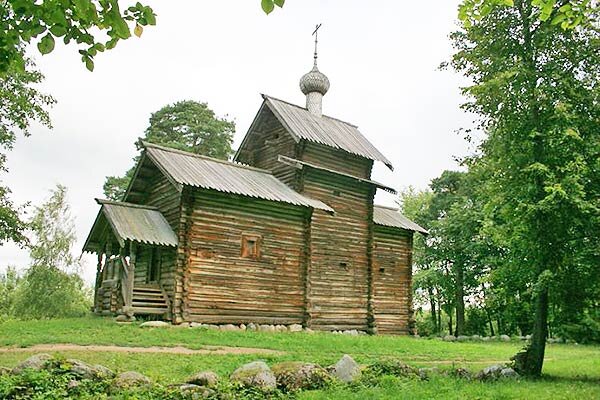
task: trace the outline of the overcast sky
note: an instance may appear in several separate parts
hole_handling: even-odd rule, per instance
[[[152,6],[157,16],[157,25],[144,30],[142,37],[121,42],[115,49],[97,56],[95,70],[92,74],[85,69],[74,46],[58,46],[52,54],[35,57],[39,68],[47,77],[40,89],[55,96],[58,102],[51,112],[54,129],[35,126],[29,138],[20,137],[8,158],[9,173],[0,177],[13,191],[12,198],[18,203],[40,204],[57,183],[66,185],[76,222],[79,252],[98,211],[94,198],[103,197],[102,185],[106,176],[122,174],[129,168],[136,153],[134,142],[145,130],[151,113],[172,102],[189,99],[205,102],[219,115],[227,115],[236,120],[235,146],[239,145],[261,103],[260,92],[304,106],[304,98],[298,87],[299,78],[312,67],[313,40],[311,34],[316,23],[323,23],[319,37],[319,69],[330,78],[331,87],[323,102],[324,113],[358,125],[362,133],[391,160],[395,168],[393,173],[382,165],[375,165],[373,178],[398,189],[414,186],[422,189],[445,169],[457,168],[452,158],[469,152],[468,144],[454,132],[459,128],[470,125],[471,118],[458,108],[462,100],[459,88],[465,80],[451,71],[439,71],[437,66],[453,52],[447,35],[455,28],[457,0],[414,2],[391,0],[373,2],[362,0],[287,0],[285,7],[265,16],[258,0],[206,1],[201,0],[167,1],[141,1]],[[28,266],[27,253],[8,243],[0,248],[0,273],[7,265]],[[94,257],[85,257],[84,277],[91,283],[95,272]],[[378,195],[376,202],[393,206],[393,195]]]

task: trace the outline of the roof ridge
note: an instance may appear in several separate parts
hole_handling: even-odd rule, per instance
[[[299,108],[308,112],[306,108],[290,102],[269,95],[263,94],[260,95],[264,98],[275,100],[298,108]],[[320,116],[326,118],[340,122],[358,129],[358,126],[349,122],[327,115],[323,114]]]
[[[399,208],[389,207],[391,206],[387,206],[375,204],[372,206],[379,208],[386,209],[390,210],[397,211],[401,214],[400,210]]]
[[[95,200],[98,204],[103,205],[107,204],[110,205],[120,206],[134,208],[147,209],[149,210],[160,211],[157,207],[148,205],[144,205],[126,202],[117,201],[97,198],[95,198]]]
[[[246,169],[267,174],[273,176],[271,171],[251,166],[244,164],[226,160],[219,159],[190,152],[178,149],[168,147],[144,141],[141,142],[144,148],[148,147],[153,148],[186,156],[203,159],[203,160],[215,162],[223,164],[234,167]]]

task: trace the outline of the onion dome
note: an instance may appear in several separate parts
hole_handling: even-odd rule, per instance
[[[302,76],[299,83],[301,91],[306,95],[312,92],[317,92],[325,95],[330,88],[330,84],[329,80],[326,75],[320,72],[317,66],[316,59],[314,65],[311,71]]]

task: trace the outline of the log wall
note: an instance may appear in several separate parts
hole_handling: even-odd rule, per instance
[[[302,207],[295,207],[273,202],[197,189],[193,194],[193,208],[191,213],[187,241],[189,251],[184,277],[183,320],[212,323],[248,323],[283,324],[302,323],[304,317],[306,252],[304,245],[306,238],[306,220],[309,210]],[[259,258],[242,258],[242,238],[244,237],[259,238]]]
[[[373,161],[363,157],[351,154],[347,152],[307,141],[299,158],[303,161],[311,163],[330,169],[362,178],[370,179]]]
[[[310,253],[311,257],[309,279],[308,309],[310,326],[314,329],[325,330],[368,329],[369,263],[369,207],[372,202],[372,189],[369,185],[329,173],[307,169],[303,178],[303,193],[309,196],[320,200],[332,207],[335,211],[334,215],[315,209],[312,218],[310,232]]]
[[[412,232],[401,229],[375,225],[373,243],[373,303],[374,318],[378,333],[395,334],[405,334],[410,333],[410,320],[412,316],[411,293],[411,266]]]

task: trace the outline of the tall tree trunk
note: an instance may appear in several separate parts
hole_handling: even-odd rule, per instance
[[[493,324],[492,318],[488,308],[486,307],[485,309],[488,320],[489,327],[491,336],[495,336]]]
[[[452,310],[450,310],[450,312],[448,314],[449,318],[448,325],[448,334],[451,335],[453,334],[453,325],[452,314]]]
[[[548,317],[548,289],[546,287],[542,289],[537,297],[535,305],[535,317],[532,338],[530,345],[523,351],[514,356],[513,359],[515,362],[515,369],[520,373],[527,376],[537,377],[541,375],[545,352],[545,348],[548,331],[547,319]]]
[[[440,332],[439,331],[437,324],[436,306],[434,294],[433,290],[430,286],[428,289],[429,298],[430,300],[431,316],[434,328],[434,333]]]
[[[464,271],[463,266],[459,264],[455,264],[456,286],[456,296],[455,300],[456,304],[456,320],[455,337],[464,334],[465,316],[464,291]]]
[[[438,306],[437,316],[438,320],[437,327],[438,330],[436,331],[441,332],[442,330],[442,321],[441,316],[442,318],[442,311],[441,302],[438,298],[437,302]]]

